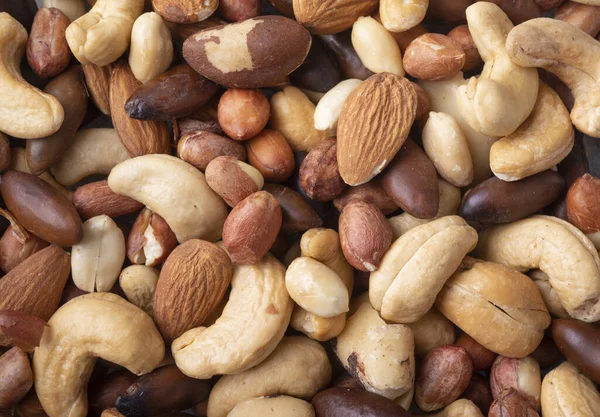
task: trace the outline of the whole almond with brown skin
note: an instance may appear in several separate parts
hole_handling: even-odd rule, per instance
[[[215,159],[208,164],[205,173],[205,178],[211,189],[221,196],[230,207],[234,207],[241,201],[253,193],[261,190],[264,183],[262,176],[256,169],[245,163],[240,161],[233,157],[223,156]]]
[[[219,0],[152,0],[153,9],[167,21],[178,23],[193,23],[205,20],[215,12],[219,4]]]
[[[462,333],[454,344],[465,349],[473,364],[473,369],[476,371],[486,371],[490,369],[494,361],[498,355],[480,344],[466,333]]]
[[[275,182],[285,182],[292,174],[295,167],[294,155],[290,146],[284,137],[278,131],[265,129],[257,136],[246,142],[246,149],[248,157],[248,162],[258,170],[263,176],[266,181]]]
[[[475,44],[472,36],[467,25],[461,25],[451,30],[447,36],[460,45],[465,54],[465,63],[463,66],[463,71],[470,71],[479,68],[483,65],[483,61]]]
[[[600,179],[588,174],[584,174],[573,183],[569,189],[566,200],[567,214],[570,222],[587,234],[600,231]]]
[[[333,34],[338,33],[350,28],[359,17],[370,15],[377,7],[379,2],[376,0],[293,0],[293,10],[297,21],[303,25],[314,34]]]
[[[177,155],[183,160],[189,163],[202,171],[204,171],[210,162],[216,158],[222,156],[230,156],[242,161],[246,161],[246,151],[244,145],[231,139],[225,137],[214,133],[203,131],[197,131],[184,135],[179,141],[177,147]]]
[[[125,103],[134,92],[141,86],[141,82],[138,81],[133,74],[126,60],[121,60],[116,64],[111,76],[110,85],[110,100],[111,116],[114,127],[119,135],[124,146],[132,157],[148,154],[170,154],[170,134],[166,122],[152,121],[141,121],[130,118],[125,110]]]
[[[77,188],[73,195],[73,203],[79,214],[84,219],[88,219],[100,215],[106,215],[112,218],[132,213],[141,209],[144,205],[128,197],[114,193],[108,186],[107,180],[103,180],[86,184]]]
[[[413,40],[404,53],[403,63],[405,71],[410,75],[416,78],[424,80],[438,80],[452,77],[462,69],[466,60],[466,55],[459,44],[447,36],[439,34],[427,33]]]
[[[88,91],[94,103],[99,110],[106,115],[110,116],[110,82],[113,65],[112,64],[104,67],[100,67],[94,64],[86,64],[82,66],[85,76],[85,80]]]
[[[339,231],[342,250],[347,261],[355,268],[361,271],[375,271],[379,267],[381,259],[392,243],[392,230],[390,224],[378,208],[373,204],[362,201],[352,201],[345,206],[339,217]]]
[[[12,349],[0,356],[0,409],[9,409],[21,400],[27,393],[33,384],[33,374],[27,354],[17,347],[13,347]]]
[[[214,244],[197,239],[193,239],[181,244],[170,254],[161,271],[154,297],[154,318],[160,331],[168,342],[172,341],[188,330],[200,326],[220,303],[229,285],[232,275],[232,269],[231,262],[226,252]]]
[[[381,182],[386,192],[398,206],[414,217],[426,219],[435,217],[439,207],[439,183],[437,177],[437,172],[431,161],[423,150],[411,140],[407,140],[391,165],[381,177]]]
[[[278,202],[282,212],[282,222],[281,231],[291,234],[301,232],[321,226],[323,222],[311,205],[298,193],[290,188],[277,184],[271,184],[265,183],[263,189],[273,195]]]
[[[134,223],[128,236],[126,246],[128,259],[134,264],[140,264],[153,267],[163,263],[178,244],[176,237],[164,219],[159,215],[146,208],[139,214]]]
[[[185,116],[189,114],[209,101],[219,90],[219,86],[199,74],[186,64],[181,64],[162,74],[139,87],[127,100],[125,104],[125,109],[130,118],[148,120],[168,120]]]
[[[30,256],[49,245],[47,242],[32,234],[22,243],[15,232],[12,226],[9,226],[4,233],[0,241],[0,269],[6,273],[10,271]]]
[[[302,163],[299,173],[299,178],[300,184],[304,192],[312,199],[318,201],[329,201],[335,198],[343,192],[346,186],[339,173],[337,161],[337,143],[335,139],[327,139],[320,143],[310,151]]]
[[[340,174],[346,183],[353,186],[365,183],[380,173],[392,160],[406,139],[416,117],[417,97],[415,90],[407,79],[390,73],[381,73],[370,77],[351,93],[344,103],[339,119],[337,132],[338,160]]]
[[[60,10],[56,8],[42,8],[36,13],[28,41],[26,51],[28,63],[35,74],[42,78],[48,78],[56,76],[66,69],[69,64],[71,57],[71,51],[67,42],[65,34],[66,29],[71,22],[67,16]]]
[[[223,243],[233,263],[241,264],[253,264],[261,260],[263,256],[267,253],[273,244],[280,230],[282,222],[282,212],[278,202],[268,191],[260,191],[252,194],[235,206],[226,219],[223,229]]]
[[[64,120],[59,130],[48,137],[26,141],[26,154],[28,166],[34,174],[40,174],[50,168],[73,142],[75,138],[75,134],[83,122],[88,106],[88,92],[84,83],[82,67],[78,65],[61,74],[48,83],[43,91],[57,98],[64,110]]]
[[[386,193],[378,179],[373,179],[367,183],[354,187],[349,188],[339,197],[333,201],[335,207],[340,211],[348,204],[353,201],[362,201],[374,204],[384,215],[388,215],[398,210],[398,206],[393,201]]]
[[[77,244],[83,238],[83,229],[80,217],[72,203],[55,188],[43,180],[34,175],[16,171],[6,171],[1,178],[0,191],[8,209],[17,219],[24,228],[48,242],[61,246],[71,246]]]

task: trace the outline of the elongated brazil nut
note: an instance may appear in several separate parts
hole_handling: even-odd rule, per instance
[[[347,388],[336,387],[323,391],[313,398],[312,403],[316,411],[318,416],[333,417],[408,417],[410,414],[394,401],[376,394],[370,392]]]

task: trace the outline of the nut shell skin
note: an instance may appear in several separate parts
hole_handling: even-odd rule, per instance
[[[445,35],[428,33],[413,40],[404,53],[403,65],[408,74],[416,78],[426,80],[436,80],[449,78],[457,74],[463,67],[466,61],[466,55],[461,46],[451,38]]]
[[[66,69],[69,64],[71,57],[71,51],[65,37],[65,31],[71,22],[66,15],[56,8],[43,8],[38,10],[35,17],[27,45],[27,59],[30,66],[35,73],[42,78],[48,78],[56,76]]]
[[[559,350],[564,354],[568,361],[578,368],[582,373],[596,383],[600,383],[600,359],[597,352],[600,352],[600,329],[596,326],[576,320],[570,319],[555,319],[552,325],[552,336]]]
[[[342,193],[346,186],[339,173],[337,159],[337,144],[335,139],[326,139],[320,143],[310,151],[302,163],[299,173],[299,178],[300,184],[304,192],[312,199],[318,201],[329,201],[335,198]]]
[[[257,169],[263,176],[266,181],[280,183],[286,181],[293,173],[295,166],[294,154],[290,146],[282,134],[274,130],[265,129],[255,137],[245,143],[248,157],[248,162]]]
[[[262,188],[273,195],[279,203],[282,213],[282,222],[281,231],[288,233],[293,233],[302,232],[322,225],[323,221],[309,203],[298,193],[292,189],[278,184],[267,184]]]
[[[335,387],[321,392],[313,398],[312,403],[318,416],[329,417],[407,417],[411,415],[394,401],[370,392],[349,388]]]
[[[29,390],[33,384],[33,376],[29,361],[27,354],[17,347],[14,347],[0,356],[0,409],[9,409],[21,400]]]
[[[241,161],[246,161],[246,152],[243,144],[223,136],[207,131],[195,131],[181,137],[177,146],[177,153],[178,157],[202,171],[204,171],[209,163],[214,159],[220,156],[231,156],[236,158]]]
[[[594,233],[600,231],[600,179],[586,173],[575,181],[569,189],[566,200],[567,214],[569,221],[574,225],[587,234]]]
[[[335,57],[344,78],[351,78],[364,80],[373,75],[373,72],[367,69],[362,62],[352,44],[351,39],[351,30],[350,30],[332,35],[322,35],[320,38],[328,49],[332,52]]]
[[[219,101],[217,117],[220,125],[226,134],[234,140],[242,141],[247,140],[259,134],[265,127],[269,120],[270,114],[270,105],[268,100],[263,93],[258,90],[236,89],[228,89],[221,97]]]

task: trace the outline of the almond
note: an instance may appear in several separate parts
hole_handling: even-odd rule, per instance
[[[297,21],[303,25],[313,33],[322,35],[339,33],[351,27],[358,17],[370,15],[377,7],[380,2],[377,0],[293,0],[293,10]]]
[[[86,184],[77,188],[73,195],[73,204],[82,218],[86,219],[100,215],[106,215],[112,218],[132,213],[141,209],[144,205],[128,197],[114,193],[108,186],[107,180],[103,180]]]
[[[389,73],[380,73],[369,78],[350,94],[342,109],[338,123],[337,140],[338,147],[337,154],[340,174],[346,183],[353,186],[365,183],[380,173],[393,159],[406,139],[416,117],[417,95],[411,83],[405,78]]]
[[[161,271],[154,297],[154,317],[159,329],[167,341],[172,341],[188,330],[200,326],[220,303],[229,285],[232,275],[232,269],[231,262],[226,252],[214,244],[193,238],[177,247],[168,258]]]
[[[110,82],[113,65],[112,64],[104,67],[100,67],[94,64],[86,64],[82,66],[85,76],[85,80],[88,91],[94,103],[99,110],[106,115],[110,116]]]

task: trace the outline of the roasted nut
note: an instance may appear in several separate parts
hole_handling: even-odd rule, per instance
[[[119,195],[111,191],[106,180],[86,184],[77,188],[73,195],[73,204],[82,218],[86,219],[101,215],[105,215],[112,218],[138,211],[143,207],[141,203],[127,197]]]
[[[294,155],[290,146],[284,137],[278,131],[272,130],[263,130],[259,135],[253,138],[246,143],[246,150],[248,157],[248,163],[257,169],[262,175],[266,181],[279,182],[284,182],[292,175],[295,166]]]
[[[56,76],[65,70],[69,64],[71,57],[71,52],[67,43],[65,35],[65,31],[70,22],[67,16],[57,8],[42,8],[36,14],[27,45],[27,59],[30,66],[34,73],[42,78],[48,78]]]
[[[2,344],[7,344],[4,340],[8,340],[8,345],[13,345],[28,353],[33,351],[40,343],[43,334],[48,324],[43,320],[31,314],[21,312],[14,310],[4,309],[0,311],[0,330],[2,333]],[[3,347],[0,349],[1,353],[9,350]]]
[[[401,77],[405,75],[400,48],[393,37],[384,27],[384,26],[368,15],[367,17],[359,17],[354,23],[352,31],[352,44],[365,67],[375,73],[389,73],[397,75]]]
[[[170,31],[158,13],[150,12],[143,14],[136,19],[133,25],[131,33],[131,42],[128,62],[134,75],[140,82],[145,83],[166,71],[170,66],[173,59],[173,44]]]
[[[486,348],[466,333],[462,333],[458,338],[455,344],[465,349],[473,364],[473,369],[476,371],[486,371],[490,369],[496,358],[497,354]]]
[[[236,405],[227,416],[230,417],[264,417],[282,415],[289,417],[315,417],[314,409],[310,403],[296,398],[283,395],[273,397],[260,397],[247,400]]]
[[[600,205],[597,200],[600,190],[600,179],[594,177],[589,174],[585,174],[577,179],[571,186],[568,191],[566,200],[567,214],[569,221],[585,233],[590,234],[600,231]]]
[[[351,30],[347,31],[332,35],[323,35],[319,37],[327,47],[331,50],[335,57],[342,73],[345,78],[350,78],[364,80],[374,74],[365,67],[352,44],[351,35]]]
[[[495,361],[491,369],[490,376],[490,382],[492,393],[495,399],[501,399],[503,391],[512,388],[524,398],[534,409],[539,410],[540,406],[541,382],[540,369],[539,365],[535,359],[528,357],[517,359],[508,358],[503,356],[498,356]]]
[[[556,11],[554,18],[564,21],[573,25],[592,36],[596,37],[600,31],[600,7],[597,5],[584,4],[573,1],[569,1]]]
[[[478,406],[471,401],[467,399],[461,399],[455,401],[451,404],[446,407],[438,413],[431,416],[433,417],[484,417]]]
[[[467,7],[473,3],[473,0],[456,0],[452,2],[448,2],[444,0],[429,0],[429,5],[427,13],[427,17],[437,21],[450,24],[454,24],[462,22],[466,19],[466,14],[465,14]]]
[[[218,195],[222,197],[229,206],[234,207],[240,202],[250,195],[261,190],[264,184],[264,180],[260,172],[253,167],[230,156],[220,156],[211,161],[206,168],[205,174],[207,183]]]
[[[164,19],[171,22],[188,24],[203,21],[212,15],[217,9],[219,5],[219,0],[188,0],[184,1],[172,0],[152,0],[152,6]]]
[[[548,275],[540,270],[536,269],[529,272],[528,275],[534,282],[540,291],[540,293],[549,312],[552,316],[560,318],[569,318],[569,315],[562,305],[556,292],[550,284]]]
[[[42,0],[42,8],[56,8],[60,10],[68,17],[70,21],[74,21],[86,13],[86,7],[83,0]]]
[[[256,17],[261,14],[261,0],[219,0],[219,11],[226,20],[232,22],[237,22]]]
[[[0,269],[6,273],[7,273],[29,257],[30,256],[39,251],[49,244],[31,233],[23,243],[20,238],[12,226],[9,226],[0,239]]]
[[[488,417],[535,417],[539,417],[539,415],[521,395],[520,393],[513,389],[509,388],[501,393],[499,397],[494,401],[490,407]]]
[[[377,0],[369,0],[358,2],[350,0],[328,0],[324,1],[312,0],[293,0],[293,10],[295,17],[299,23],[308,28],[312,33],[319,34],[332,34],[341,32],[351,27],[356,20],[362,16],[366,16],[372,13],[377,7]]]
[[[90,382],[88,393],[89,415],[96,417],[100,416],[103,411],[107,409],[115,406],[117,398],[126,391],[129,386],[134,383],[137,378],[134,374],[125,370],[114,372],[106,376],[99,378],[93,378]]]
[[[552,322],[552,336],[559,350],[563,353],[570,363],[577,367],[582,373],[595,382],[600,381],[600,362],[597,356],[589,353],[597,352],[600,347],[600,329],[593,325],[570,319],[559,319]]]
[[[110,116],[110,81],[112,69],[112,65],[101,67],[94,64],[87,64],[82,66],[85,76],[86,85],[89,93],[96,107],[104,114]]]
[[[218,120],[220,125],[226,134],[233,139],[241,141],[250,139],[260,133],[264,128],[269,120],[270,114],[270,106],[266,97],[258,90],[228,89],[220,99],[218,107]]]
[[[393,0],[381,0],[379,10],[384,27],[391,32],[404,32],[418,25],[424,18],[429,4],[429,0],[412,0],[400,2]]]
[[[220,156],[229,156],[234,157],[241,161],[246,160],[246,153],[244,145],[219,135],[210,132],[202,131],[197,131],[184,135],[179,141],[177,147],[177,154],[183,160],[203,171],[212,160]]]
[[[373,204],[385,215],[388,215],[398,210],[398,207],[386,193],[379,180],[375,179],[364,184],[354,187],[350,187],[337,198],[333,202],[336,208],[340,211],[348,204],[353,201],[361,201]]]
[[[456,337],[456,332],[453,324],[435,309],[431,309],[430,311],[417,321],[406,325],[412,330],[414,338],[415,353],[418,357],[423,358],[432,350],[442,345],[454,344]]]
[[[465,61],[462,70],[466,72],[480,68],[483,64],[483,61],[476,46],[472,36],[467,25],[463,25],[455,27],[446,35],[460,45],[465,54]]]
[[[469,384],[461,396],[475,404],[479,409],[482,414],[487,416],[491,405],[493,403],[494,399],[492,395],[488,378],[474,372]]]
[[[591,381],[587,378],[578,372],[574,366],[568,362],[564,362],[546,375],[543,380],[542,385],[541,403],[544,416],[559,417],[565,417],[575,415],[579,413],[585,416],[593,416],[594,410],[600,409],[600,395]]]
[[[412,41],[404,53],[403,64],[405,71],[410,75],[418,79],[429,80],[436,80],[450,78],[459,73],[465,64],[466,58],[465,53],[459,44],[449,37],[444,35],[428,33],[418,37]]]
[[[335,139],[326,139],[313,148],[308,154],[300,166],[299,177],[300,184],[303,190],[309,198],[318,201],[328,201],[332,200],[342,193],[346,186],[339,173],[337,159],[337,143]]]
[[[276,184],[265,184],[263,189],[273,195],[279,203],[282,213],[282,220],[281,231],[288,233],[292,233],[303,232],[309,229],[321,226],[323,221],[308,202],[299,194],[290,188]]]
[[[318,416],[336,416],[355,417],[406,417],[410,414],[394,401],[379,395],[366,391],[347,388],[335,387],[321,392],[313,398],[312,403],[316,411]]]
[[[552,338],[548,336],[544,336],[541,342],[536,349],[530,356],[538,361],[541,369],[546,369],[555,365],[560,361],[562,357],[561,353],[554,342]]]
[[[154,297],[159,275],[158,271],[150,267],[142,265],[131,265],[120,272],[119,279],[119,284],[125,295],[128,301],[140,308],[152,317],[154,317]]]
[[[33,384],[33,376],[29,361],[28,355],[16,346],[5,353],[0,355],[0,409],[9,409],[21,400],[27,393]]]
[[[308,91],[315,93],[325,93],[330,90],[342,80],[342,76],[338,65],[335,59],[318,37],[313,36],[310,51],[302,65],[292,73],[290,75],[290,80],[292,84]]]
[[[177,238],[164,219],[159,215],[146,208],[139,215],[133,225],[127,240],[127,255],[129,260],[134,264],[141,264],[152,267],[163,263],[174,249],[177,245]]]
[[[317,130],[327,132],[330,136],[335,136],[337,129],[337,125],[342,107],[347,98],[363,81],[356,79],[350,79],[341,82],[327,92],[320,100],[316,107],[314,117],[314,125]]]

